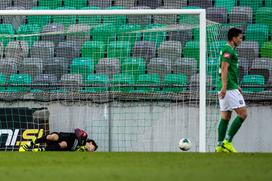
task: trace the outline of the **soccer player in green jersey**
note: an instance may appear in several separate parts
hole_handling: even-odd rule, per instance
[[[217,152],[237,152],[232,143],[233,138],[238,131],[244,121],[247,117],[247,110],[244,99],[242,95],[242,91],[238,84],[238,56],[236,51],[236,47],[240,45],[243,39],[243,35],[241,30],[236,28],[231,28],[228,32],[228,41],[227,43],[220,52],[220,65],[219,69],[220,79],[218,83],[219,93],[218,93],[221,115],[221,119],[219,123],[218,130],[218,144],[215,150]],[[233,121],[228,130],[228,125],[230,121],[233,109],[237,113],[237,117]]]

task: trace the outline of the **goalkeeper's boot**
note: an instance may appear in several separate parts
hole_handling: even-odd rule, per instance
[[[216,145],[215,152],[220,153],[229,153],[229,151],[222,146],[220,145],[218,145],[217,147]]]
[[[234,147],[232,143],[227,140],[224,140],[223,143],[222,147],[229,151],[229,152],[233,153],[237,153],[237,151]]]
[[[45,150],[45,148],[36,148],[32,149],[32,152],[44,152]]]
[[[35,143],[35,142],[37,138],[35,136],[33,139],[32,137],[31,144],[31,145],[35,147],[35,146],[39,146],[40,145]]]
[[[28,151],[28,150],[30,147],[31,146],[30,143],[26,142],[27,143],[22,143],[19,149],[19,152],[24,152]]]

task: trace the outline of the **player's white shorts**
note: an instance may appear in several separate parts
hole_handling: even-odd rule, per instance
[[[233,90],[227,90],[226,93],[225,97],[223,99],[219,98],[220,111],[233,111],[231,110],[238,108],[247,106],[246,105],[244,99],[242,95],[237,88]]]

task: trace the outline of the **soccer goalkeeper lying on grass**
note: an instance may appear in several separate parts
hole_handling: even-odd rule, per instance
[[[86,132],[78,128],[76,129],[75,129],[74,133],[58,132],[53,132],[40,138],[32,140],[30,143],[22,144],[19,149],[19,152],[25,152],[29,150],[30,148],[34,148],[32,150],[33,152],[48,151],[86,151],[95,152],[98,147],[94,140],[88,139],[87,140],[88,135]],[[39,146],[40,143],[46,143],[46,146],[43,148],[36,148],[34,147]]]

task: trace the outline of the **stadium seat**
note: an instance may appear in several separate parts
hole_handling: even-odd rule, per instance
[[[75,25],[70,25],[68,28],[66,39],[66,40],[71,41],[77,41],[80,45],[81,46],[83,45],[85,41],[90,40],[90,31],[91,27],[89,25],[81,24],[73,24]]]
[[[246,7],[236,6],[232,9],[232,11],[229,16],[230,23],[243,23],[247,24],[252,23],[253,15],[252,9],[250,7]]]
[[[110,42],[110,43],[107,50],[107,57],[110,58],[118,58],[120,60],[126,59],[126,58],[130,57],[131,52],[130,43],[131,42],[125,41],[113,41],[115,42]]]
[[[199,16],[197,15],[179,15],[179,24],[182,24],[186,26],[190,26],[194,27],[195,25],[199,25]],[[182,7],[182,9],[201,9],[200,7],[194,6],[185,6],[187,7]]]
[[[6,76],[5,75],[0,73],[0,92],[5,90],[5,86],[4,86],[6,83]]]
[[[41,87],[37,87],[36,90],[46,91],[55,90],[56,90],[56,87],[51,84],[55,84],[58,83],[58,79],[57,79],[56,75],[52,74],[40,74],[36,76],[33,79],[33,84],[36,85],[34,84],[42,85]]]
[[[17,31],[19,26],[23,24],[25,24],[26,20],[26,16],[2,16],[3,23],[6,24],[12,24],[14,29],[15,30]],[[14,6],[10,6],[12,7],[7,7],[6,10],[25,10],[25,8],[20,6],[16,7]]]
[[[29,92],[31,89],[30,84],[31,86],[32,81],[32,77],[28,74],[11,74],[9,80],[8,79],[8,84],[12,84],[17,85],[26,84],[24,85],[28,84],[30,86],[13,86],[9,85],[7,88],[7,91],[12,92]]]
[[[251,68],[253,61],[253,59],[239,58],[239,65],[238,69],[239,73],[239,82],[241,82],[243,78],[244,75],[248,75],[249,69]]]
[[[187,42],[183,50],[183,54],[185,58],[194,58],[199,61],[199,50],[200,48],[199,41],[191,41]]]
[[[174,74],[182,74],[186,75],[189,80],[191,76],[197,73],[197,69],[198,65],[197,64],[197,60],[193,58],[181,58],[177,59],[177,60],[172,67],[172,70]]]
[[[125,15],[120,16],[122,15],[115,16],[117,15],[112,15],[110,16],[104,16],[103,19],[103,23],[106,24],[110,24],[114,25],[118,27],[121,25],[126,24],[126,19],[127,19]],[[125,8],[121,6],[114,6],[106,8],[106,10],[121,10]]]
[[[41,27],[43,27],[51,22],[51,16],[28,16],[27,19],[28,24],[36,24],[40,26]],[[36,6],[38,7],[33,7],[32,10],[49,10],[50,8],[46,6]]]
[[[27,42],[29,47],[31,47],[32,46],[34,42],[39,40],[39,35],[38,35],[41,31],[41,29],[39,25],[35,24],[27,24],[25,25],[21,25],[18,29],[17,34],[19,35],[23,35],[22,37],[18,36],[17,35],[16,40],[25,41]],[[31,34],[31,36],[23,36],[25,35],[29,35],[27,34]],[[33,35],[34,34],[36,35]]]
[[[48,59],[54,57],[54,43],[51,41],[35,41],[31,49],[30,50],[30,57],[35,58]]]
[[[97,64],[99,59],[104,58],[106,49],[105,44],[101,41],[86,41],[83,45],[81,51],[82,58],[83,57],[88,57],[92,58],[95,63],[95,65]]]
[[[168,25],[173,24],[177,24],[177,17],[179,16],[175,15],[153,15],[153,18],[154,24],[163,24]],[[167,6],[161,6],[157,8],[155,9],[169,9],[169,7]]]
[[[207,18],[208,20],[220,23],[227,23],[228,21],[228,13],[226,8],[222,7],[209,7],[211,8],[207,8]]]
[[[260,6],[261,7],[263,4],[263,0],[256,0],[252,1],[248,0],[239,0],[240,7],[241,6],[251,7],[253,11],[254,14]]]
[[[114,5],[117,6],[122,6],[128,8],[133,7],[135,4],[137,0],[115,0],[114,3],[115,1]]]
[[[84,81],[86,79],[88,74],[93,74],[94,72],[94,63],[91,58],[86,58],[86,57],[84,58],[77,58],[73,59],[72,64],[70,66],[70,73],[75,74],[81,74]]]
[[[65,33],[64,35],[65,29],[64,25],[60,24],[53,23],[51,24],[47,24],[47,25],[43,27],[42,33],[44,33],[48,35],[43,35],[41,36],[41,40],[48,41],[53,41],[56,47],[60,41],[61,42],[65,40]],[[49,34],[49,35],[47,34],[48,32]],[[63,35],[62,33],[63,31]]]
[[[105,47],[106,46],[110,43],[108,42],[115,41],[116,39],[116,26],[111,25],[109,24],[105,24],[107,25],[103,25],[95,27],[91,30],[91,32],[92,40],[97,41],[101,41],[105,43]]]
[[[265,7],[272,7],[272,0],[265,0]]]
[[[39,6],[46,6],[50,8],[51,9],[55,9],[62,6],[62,0],[39,0]]]
[[[111,82],[113,85],[120,84],[121,86],[113,87],[109,90],[113,91],[128,92],[135,90],[134,89],[133,84],[135,83],[133,75],[127,74],[121,73],[123,74],[117,74],[113,75],[112,81]],[[124,87],[122,87],[123,84]],[[128,86],[125,86],[126,85]]]
[[[183,74],[166,74],[164,77],[163,84],[168,86],[163,87],[163,92],[173,92],[177,93],[182,92],[187,90],[188,80],[187,76]],[[184,87],[175,87],[172,85],[177,85],[182,86]]]
[[[62,24],[66,27],[65,28],[69,27],[72,24],[76,24],[77,17],[75,16],[52,16],[53,22],[53,23]],[[73,10],[76,8],[72,7],[67,7],[68,6],[64,7],[60,7],[55,10]]]
[[[166,35],[167,35],[165,30],[162,29],[166,27],[167,26],[160,24],[149,24],[151,25],[147,25],[145,28],[146,31],[151,31],[149,32],[144,32],[143,35],[143,40],[146,41],[151,41],[155,42],[157,48],[159,47],[162,42],[166,40]]]
[[[272,41],[268,41],[270,42],[265,42],[262,47],[261,50],[261,52],[260,53],[262,58],[272,58]]]
[[[164,41],[160,46],[158,49],[158,57],[162,58],[166,58],[169,59],[170,62],[168,62],[172,64],[171,65],[179,58],[181,57],[182,50],[182,46],[181,42],[177,41]]]
[[[135,46],[135,42],[141,40],[141,34],[140,29],[141,31],[141,26],[139,25],[129,24],[125,24],[127,25],[122,25],[117,28],[117,40],[120,41],[129,41],[130,43],[131,48],[133,48]]]
[[[258,42],[250,41],[243,41],[239,47],[237,48],[238,56],[241,57],[248,59],[249,59],[253,60],[258,57],[259,53],[259,47]]]
[[[0,1],[0,10],[4,10],[8,7],[11,7],[12,5],[12,0],[4,0]]]
[[[25,8],[26,9],[30,9],[35,6],[37,6],[37,1],[39,0],[13,0],[14,6],[21,6]]]
[[[172,25],[167,28],[179,29],[177,30],[168,31],[168,39],[174,41],[180,41],[183,48],[185,46],[186,42],[191,41],[193,36],[192,31],[192,29],[188,29],[181,25]]]
[[[19,61],[23,60],[22,59],[27,57],[29,52],[29,48],[27,43],[24,41],[12,41],[10,42],[9,42],[5,49],[5,57],[8,58],[13,58],[18,60]]]
[[[87,6],[87,0],[75,0],[77,1],[73,0],[64,0],[64,4],[65,8],[66,6],[71,7],[75,7],[73,8],[79,9]]]
[[[20,74],[28,74],[32,76],[30,77],[34,77],[33,78],[40,74],[42,74],[43,68],[43,60],[39,58],[24,58],[18,70]]]
[[[161,79],[162,81],[165,74],[170,74],[171,72],[171,63],[169,59],[165,58],[152,58],[147,66],[147,73],[150,74],[159,74]]]
[[[139,75],[139,77],[137,81],[136,82],[137,84],[146,85],[144,86],[137,86],[136,89],[138,92],[156,92],[160,91],[160,78],[159,74],[141,74],[143,75]],[[150,85],[154,85],[155,86],[150,86]]]
[[[17,72],[17,68],[18,70],[19,63],[16,59],[8,58],[3,58],[5,59],[1,59],[0,62],[0,73],[6,75],[8,77],[12,74],[18,73]]]
[[[0,42],[0,59],[2,59],[4,54],[4,46],[2,42]]]
[[[220,51],[224,46],[224,44],[225,46],[227,42],[225,41],[215,41],[208,44],[208,56],[212,58],[218,58],[218,54]]]
[[[211,25],[207,26],[206,30],[207,44],[208,44],[218,39],[219,35],[219,32],[221,28],[221,26],[220,26],[216,23],[212,24],[209,24]],[[193,32],[194,41],[199,41],[200,37],[199,28],[195,28],[194,27]]]
[[[199,74],[195,74],[193,75],[188,79],[190,79],[189,84],[189,88],[190,92],[198,92],[199,90],[199,80],[200,76]],[[206,79],[206,87],[208,91],[214,91],[216,88],[215,84],[213,84],[213,81],[211,76],[207,76]]]
[[[83,83],[82,75],[80,74],[65,74],[61,76],[61,78],[60,82],[65,85],[64,86],[62,89],[62,90],[67,91],[78,91],[82,88],[79,85]]]
[[[86,79],[85,84],[93,84],[95,85],[96,83],[97,86],[87,86],[83,89],[85,89],[84,92],[103,92],[108,90],[108,84],[110,83],[109,76],[105,74],[90,74],[89,76],[88,74],[87,81]]]
[[[271,34],[272,30],[272,17],[271,19],[272,13],[272,7],[262,7],[258,9],[256,13],[256,18],[255,16],[256,20],[255,19],[256,23],[260,24],[264,24],[268,26],[269,26],[270,32]]]
[[[242,80],[241,86],[242,85],[243,92],[247,93],[248,92],[260,92],[264,91],[264,88],[243,88],[243,85],[257,85],[261,86],[264,85],[265,81],[264,77],[261,75],[245,75]]]
[[[133,57],[139,57],[144,58],[147,64],[148,64],[150,59],[156,56],[156,47],[154,42],[150,41],[140,41],[135,43],[135,47],[133,49]]]
[[[81,15],[77,17],[78,19],[78,23],[80,24],[84,24],[92,26],[100,24],[102,21],[102,16],[96,15],[98,16],[83,16]],[[91,6],[92,7],[86,7],[80,9],[82,10],[100,10],[100,8],[99,7]]]
[[[256,41],[258,42],[260,47],[262,47],[263,43],[268,41],[269,37],[269,27],[267,25],[261,24],[249,24],[245,33],[245,39],[248,41]]]
[[[202,8],[205,9],[209,8],[213,6],[213,0],[189,0],[188,2],[188,6],[197,6]]]
[[[59,81],[61,77],[61,76],[68,73],[69,66],[69,62],[66,58],[60,57],[56,57],[49,59],[45,62],[44,61],[43,70],[43,74],[52,74],[56,76]]]
[[[145,74],[145,69],[146,65],[144,59],[142,58],[129,58],[125,59],[121,64],[121,67],[122,73],[129,74],[129,75],[133,75],[133,78],[134,76],[135,80],[137,80],[139,75],[141,74]]]
[[[228,13],[232,13],[231,12],[233,8],[236,4],[236,0],[215,0],[215,2],[214,6],[217,7],[222,7],[227,9]]]
[[[89,6],[95,6],[99,7],[103,9],[107,9],[105,8],[112,6],[112,0],[89,0],[88,2]]]
[[[62,57],[67,58],[69,62],[74,58],[79,57],[80,55],[80,43],[79,43],[75,41],[63,41],[65,42],[60,42],[58,46],[56,47],[55,52],[57,57]]]
[[[138,24],[144,27],[145,26],[151,24],[152,18],[152,16],[150,15],[128,15],[127,17],[129,25],[130,24]],[[146,6],[137,6],[129,8],[133,10],[140,9],[151,9],[150,7]]]
[[[102,60],[101,58],[96,66],[96,73],[101,74],[105,74],[109,75],[109,76],[111,79],[114,74],[119,74],[121,69],[121,65],[120,64],[119,59],[115,58],[102,58]]]
[[[12,24],[0,24],[0,34],[5,34],[14,35],[15,33],[14,29],[13,28]],[[3,42],[3,45],[6,46],[7,46],[7,45],[9,41],[13,41],[14,39],[14,37],[2,37],[4,36],[0,37],[0,42]]]
[[[211,76],[212,78],[212,82],[215,86],[216,85],[220,77],[219,76],[219,72],[218,74],[219,68],[220,63],[218,59],[219,58],[208,58],[207,62],[206,67],[207,76]]]
[[[187,6],[187,0],[164,0],[163,3],[164,1],[164,6],[170,7],[171,8],[175,8],[179,9],[183,7],[183,6]]]
[[[249,70],[249,74],[258,75],[262,75],[264,77],[265,81],[265,83],[272,83],[272,59],[268,58],[258,58],[253,61],[252,66]]]
[[[157,9],[155,8],[162,6],[162,0],[138,0],[138,5],[141,6],[147,6],[153,9]]]

